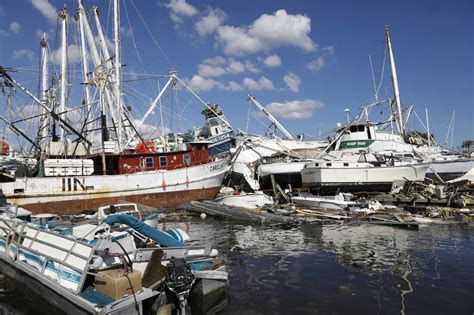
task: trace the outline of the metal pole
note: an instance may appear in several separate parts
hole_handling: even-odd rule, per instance
[[[120,48],[120,24],[119,17],[120,19],[119,8],[119,0],[114,0],[114,35],[115,57],[115,96],[117,108],[118,127],[118,131],[117,140],[119,148],[119,152],[121,152],[122,142],[122,134],[123,114],[123,110],[121,98],[121,74],[120,67],[121,69]]]
[[[87,124],[91,110],[91,104],[90,89],[88,81],[89,81],[88,76],[89,71],[88,68],[88,56],[86,48],[86,42],[84,26],[84,19],[85,17],[83,13],[83,9],[79,8],[77,12],[77,16],[79,23],[80,34],[81,46],[82,68],[83,72],[84,94],[84,98],[86,105],[87,103],[86,110],[87,114],[85,119],[86,125],[86,133],[91,127]]]
[[[61,113],[66,110],[67,92],[67,8],[65,7],[59,11],[59,17],[61,20],[62,33],[61,42],[61,86],[60,103],[59,112]],[[60,142],[64,144],[65,138],[64,128],[61,128],[60,133]]]

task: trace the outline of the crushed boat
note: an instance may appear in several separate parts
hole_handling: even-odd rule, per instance
[[[182,314],[189,314],[188,297],[192,294],[200,296],[226,287],[228,275],[217,256],[217,251],[210,246],[188,246],[185,242],[189,237],[184,231],[177,229],[161,232],[149,224],[156,224],[156,220],[142,221],[137,206],[133,204],[118,204],[100,209],[97,215],[78,217],[79,223],[71,221],[28,222],[6,212],[0,214],[0,267],[3,273],[24,283],[69,314],[113,314],[158,312],[173,309]],[[196,290],[204,291],[192,293]]]

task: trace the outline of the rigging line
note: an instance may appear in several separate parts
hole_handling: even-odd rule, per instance
[[[142,68],[147,74],[149,73],[145,67],[142,60],[141,55],[139,52],[136,42],[134,34],[133,29],[131,26],[131,25],[125,0],[123,0],[123,5],[125,13],[126,18],[128,23],[131,36],[134,48],[139,62]],[[151,83],[150,80],[147,80],[149,85],[150,85],[152,91],[159,93]]]
[[[380,91],[383,81],[384,75],[384,71],[386,62],[387,50],[387,45],[384,44],[384,55],[382,63],[380,78],[379,85],[377,89],[376,90],[376,95],[378,95]]]
[[[136,98],[138,101],[143,102],[144,105],[148,105],[149,103],[146,95],[145,95],[139,91],[127,84],[127,88],[129,88],[137,93],[142,95],[144,99],[139,98],[138,96],[130,92],[131,91],[124,90],[124,93]],[[168,114],[173,118],[178,118],[179,116],[177,115],[171,110],[165,107],[164,106],[163,110],[168,116]],[[191,120],[184,117],[181,117],[182,120],[189,123],[193,124],[196,122],[191,121]],[[168,92],[162,97],[165,98],[169,98],[170,96],[170,92]],[[138,109],[141,110],[141,108]],[[143,113],[143,112],[144,111],[140,112]]]
[[[170,67],[174,67],[173,66],[170,60],[153,35],[149,28],[144,19],[140,13],[134,2],[134,0],[130,0],[131,3],[135,9],[138,15],[148,32],[150,36],[155,44],[159,49],[163,55],[170,66]]]

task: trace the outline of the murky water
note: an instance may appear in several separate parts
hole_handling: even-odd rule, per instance
[[[215,246],[225,255],[230,274],[230,305],[221,313],[228,314],[385,314],[474,314],[474,225],[422,226],[418,232],[383,226],[334,224],[328,225],[309,224],[284,228],[249,227],[216,220],[186,217],[187,224],[167,223],[167,227],[177,225],[187,229],[196,243],[214,242]],[[5,313],[2,307],[12,313],[33,314],[52,314],[51,307],[30,292],[24,291],[22,287],[3,281],[6,294],[0,296],[0,313]],[[31,308],[24,305],[36,305]]]

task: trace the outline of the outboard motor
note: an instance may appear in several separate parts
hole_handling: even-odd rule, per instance
[[[194,276],[189,265],[185,263],[184,259],[179,259],[172,257],[166,268],[166,275],[165,280],[166,284],[170,291],[174,293],[177,297],[179,301],[180,305],[180,314],[182,315],[187,314],[187,301],[190,291],[195,280]]]

